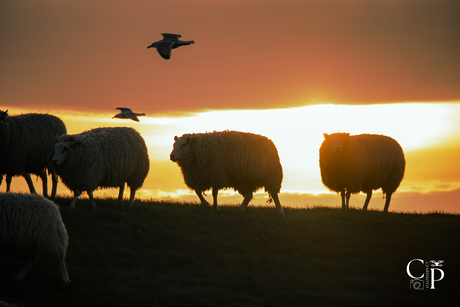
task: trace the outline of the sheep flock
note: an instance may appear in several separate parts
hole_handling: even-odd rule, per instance
[[[70,135],[61,119],[53,115],[35,113],[12,115],[0,110],[0,184],[5,174],[7,183],[6,191],[10,192],[10,184],[13,176],[23,176],[26,180],[31,194],[36,194],[30,175],[34,174],[43,179],[43,196],[47,197],[47,172],[51,174],[53,183],[51,198],[55,197],[59,176],[66,187],[75,193],[69,208],[74,208],[78,197],[84,192],[89,195],[92,207],[96,208],[93,191],[102,188],[119,188],[118,202],[122,203],[125,183],[131,188],[129,206],[133,206],[136,191],[141,188],[148,174],[150,166],[147,147],[143,138],[136,130],[126,127],[101,127]],[[217,131],[208,133],[188,133],[174,139],[170,160],[177,163],[182,173],[185,185],[195,192],[204,207],[210,207],[203,195],[207,190],[212,190],[213,208],[217,210],[217,196],[219,190],[231,188],[240,193],[244,198],[239,210],[244,211],[253,197],[253,193],[263,187],[269,195],[269,200],[274,202],[279,214],[284,214],[279,197],[283,176],[283,171],[275,144],[265,136],[241,131]],[[400,185],[405,172],[405,160],[402,148],[395,140],[387,136],[366,134],[353,136],[346,133],[325,134],[319,152],[319,160],[322,182],[331,191],[340,193],[342,200],[342,208],[348,209],[350,195],[362,192],[368,194],[362,210],[367,209],[373,190],[381,188],[386,198],[383,212],[387,212],[392,195]]]
[[[96,208],[92,192],[101,188],[119,188],[118,203],[122,203],[125,184],[130,187],[129,207],[133,206],[136,191],[142,187],[150,169],[149,154],[143,137],[134,129],[126,127],[101,127],[74,134],[67,134],[66,126],[57,116],[33,113],[11,116],[5,111],[0,111],[0,182],[6,174],[7,182],[6,193],[0,193],[0,247],[23,258],[27,262],[13,281],[22,281],[34,264],[37,256],[42,255],[56,261],[63,283],[70,282],[64,262],[68,239],[57,205],[47,198],[46,171],[52,175],[53,183],[51,198],[55,198],[58,177],[74,195],[69,208],[74,208],[78,197],[85,191],[90,198],[92,207]],[[186,186],[195,192],[204,207],[217,209],[218,190],[233,189],[244,197],[239,209],[243,212],[253,198],[253,193],[262,188],[269,194],[269,201],[273,201],[279,214],[285,216],[279,197],[283,176],[283,171],[276,146],[268,137],[252,133],[235,131],[222,131],[203,133],[188,133],[174,138],[173,149],[168,159],[178,164]],[[367,209],[373,190],[381,188],[386,198],[383,211],[388,212],[391,197],[403,179],[405,168],[405,160],[402,148],[394,139],[381,135],[360,135],[352,136],[347,133],[326,134],[319,150],[319,163],[322,182],[328,189],[341,194],[342,208],[348,209],[350,195],[362,192],[367,194],[363,210]],[[9,193],[12,176],[24,176],[29,186],[30,194]],[[39,175],[43,182],[43,197],[37,195],[29,174]],[[213,207],[209,205],[202,194],[212,189]]]

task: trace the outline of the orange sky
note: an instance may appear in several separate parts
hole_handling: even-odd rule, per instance
[[[150,148],[150,158],[157,169],[146,178],[152,185],[157,184],[165,174],[174,174],[170,181],[163,180],[165,195],[174,195],[175,190],[186,189],[176,165],[164,158],[172,147],[172,136],[180,133],[240,128],[251,132],[265,134],[276,142],[277,134],[258,125],[245,126],[239,114],[234,119],[234,123],[224,127],[213,122],[206,110],[267,110],[330,104],[351,105],[365,105],[385,104],[383,110],[360,108],[346,111],[359,115],[348,121],[339,117],[345,112],[340,106],[326,111],[335,119],[321,118],[323,123],[298,127],[290,123],[295,113],[275,111],[290,117],[272,120],[272,126],[285,133],[305,133],[300,129],[307,129],[314,141],[307,146],[315,160],[323,132],[348,131],[353,133],[393,134],[385,129],[385,123],[377,127],[365,117],[392,110],[390,103],[426,102],[430,105],[451,101],[457,110],[460,105],[460,22],[458,15],[460,2],[439,0],[326,0],[322,1],[304,0],[189,0],[149,1],[145,0],[81,1],[12,1],[0,0],[0,109],[64,114],[69,132],[76,133],[103,125],[128,125],[125,121],[105,122],[100,118],[113,116],[116,107],[130,107],[135,111],[147,113],[146,127],[136,126],[153,144],[161,139],[162,148]],[[410,145],[410,136],[417,134],[413,127],[437,132],[417,140],[418,144],[436,139],[444,141],[424,148],[405,149],[408,166],[400,191],[395,194],[390,210],[442,210],[460,212],[457,208],[460,185],[460,166],[454,157],[460,156],[460,116],[444,121],[451,124],[450,129],[438,130],[437,118],[429,118],[429,112],[417,114],[417,103],[396,120],[391,113],[385,113],[389,125],[408,132],[397,141]],[[162,59],[154,49],[146,49],[149,44],[160,39],[163,32],[178,33],[185,40],[194,40],[196,44],[175,49],[169,61]],[[302,193],[315,193],[322,187],[318,170],[305,167],[305,177],[285,176],[283,187],[296,190],[303,185]],[[297,197],[291,204],[308,205],[339,203],[338,195],[285,195],[286,200]],[[189,115],[191,119],[198,114],[210,124],[198,127],[197,122],[182,116]],[[375,209],[382,209],[380,192],[375,192]],[[254,117],[244,120],[255,123],[260,114],[250,114]],[[182,120],[191,124],[187,127],[179,127]],[[350,121],[356,123],[356,127],[345,126]],[[174,123],[161,124],[170,117]],[[85,117],[93,116],[94,120],[87,123]],[[298,109],[300,114],[314,109]],[[441,136],[449,131],[448,141]]]
[[[150,113],[173,111],[193,111],[205,109],[273,108],[299,106],[309,103],[371,103],[411,101],[451,101],[460,98],[460,60],[459,19],[460,3],[455,0],[326,0],[322,1],[304,0],[188,0],[148,1],[144,0],[80,1],[43,0],[5,1],[0,2],[0,68],[1,103],[19,106],[51,104],[60,108],[85,110],[89,108],[101,111],[110,110],[117,106],[128,105]],[[184,40],[195,40],[195,44],[174,50],[171,61],[163,60],[155,50],[145,48],[160,38],[162,32],[179,33]]]
[[[321,182],[318,151],[323,139],[323,133],[346,131],[352,134],[373,133],[388,135],[398,140],[405,152],[406,166],[405,176],[391,203],[390,211],[431,211],[460,212],[457,196],[460,191],[460,103],[406,103],[352,106],[332,104],[279,109],[257,110],[236,110],[210,111],[178,116],[142,116],[139,122],[111,118],[117,111],[96,113],[43,109],[22,109],[0,105],[0,109],[8,108],[11,114],[43,111],[59,116],[65,123],[70,134],[102,126],[129,126],[139,131],[146,141],[150,159],[150,170],[143,187],[137,193],[137,197],[197,201],[196,195],[185,186],[179,167],[168,159],[176,135],[192,132],[218,131],[227,129],[257,133],[271,138],[278,149],[284,175],[280,198],[283,206],[300,207],[319,205],[340,206],[340,197],[328,191]],[[219,203],[239,204],[242,197],[230,190],[219,193]],[[381,191],[375,191],[369,209],[382,210],[383,204]],[[13,179],[13,191],[28,191],[23,178]],[[265,204],[268,195],[262,191],[257,194],[252,204]],[[117,189],[105,189],[95,193],[96,197],[117,195]],[[361,207],[365,196],[352,196],[351,207]],[[57,193],[69,195],[68,189],[60,183]],[[35,184],[40,192],[40,184],[37,180]]]

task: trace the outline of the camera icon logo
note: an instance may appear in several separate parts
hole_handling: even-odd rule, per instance
[[[424,290],[424,280],[420,279],[412,279],[410,282],[410,288],[417,290]]]

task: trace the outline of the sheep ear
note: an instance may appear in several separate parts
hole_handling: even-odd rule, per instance
[[[174,138],[174,141],[178,141],[179,139],[176,135]]]
[[[80,141],[76,141],[71,143],[71,147],[74,147],[82,144],[82,142]]]
[[[4,121],[8,116],[7,111],[8,113],[8,110],[4,111],[1,111],[0,109],[0,121],[3,122],[4,122]]]
[[[329,136],[327,133],[323,133],[324,138],[327,140]]]
[[[61,142],[61,137],[58,135],[56,135],[55,138],[56,142],[59,143]]]

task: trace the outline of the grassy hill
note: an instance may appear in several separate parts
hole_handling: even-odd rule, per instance
[[[90,210],[89,200],[79,200],[75,210],[66,209],[71,198],[61,198],[56,201],[59,205],[70,239],[66,263],[72,284],[59,288],[59,274],[52,264],[42,259],[22,283],[14,285],[8,282],[20,268],[19,262],[1,258],[0,269],[0,298],[15,300],[27,306],[320,306],[388,306],[392,304],[418,306],[458,304],[460,280],[460,216],[440,213],[422,214],[385,213],[373,211],[351,210],[347,212],[329,208],[297,209],[285,208],[285,218],[278,217],[274,207],[249,207],[246,213],[239,213],[236,206],[221,206],[218,211],[207,210],[196,204],[136,201],[133,208],[119,206],[114,199],[97,200],[98,210]],[[410,288],[410,278],[406,272],[406,263],[415,258],[429,260],[444,260],[444,279],[436,283],[436,289],[415,290]],[[420,274],[414,264],[414,273]]]

